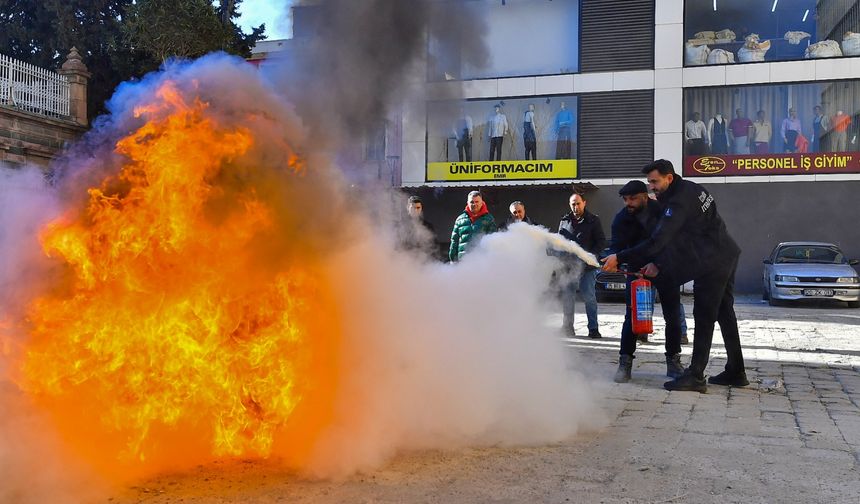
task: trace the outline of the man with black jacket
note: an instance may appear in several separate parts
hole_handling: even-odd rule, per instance
[[[648,197],[646,184],[638,180],[632,180],[619,189],[619,195],[623,198],[625,205],[616,215],[612,222],[609,252],[614,254],[635,246],[648,238],[657,225],[662,214],[662,207],[658,202]],[[661,271],[652,281],[662,300],[661,306],[666,323],[665,336],[665,353],[667,368],[666,375],[675,379],[683,373],[683,367],[680,362],[682,323],[683,315],[679,289],[666,271]],[[637,336],[632,330],[630,294],[633,277],[627,276],[625,320],[622,326],[619,366],[614,378],[614,382],[623,383],[630,381]],[[646,262],[635,259],[624,268],[630,272],[637,272],[646,266]]]
[[[562,217],[559,226],[558,233],[568,240],[575,241],[585,250],[598,257],[606,244],[606,238],[599,217],[593,214],[586,209],[587,202],[583,194],[575,193],[568,199],[571,212]],[[574,326],[575,300],[575,294],[578,289],[581,294],[585,306],[587,318],[588,336],[592,338],[602,338],[598,328],[596,291],[595,286],[596,268],[588,265],[576,258],[578,263],[582,268],[578,281],[574,280],[563,287],[562,295],[563,313],[563,329],[571,336],[575,336]]]
[[[703,377],[709,358],[715,322],[719,322],[727,353],[727,363],[724,371],[708,380],[710,384],[740,386],[748,386],[734,308],[733,287],[740,249],[731,237],[717,211],[713,196],[700,185],[684,180],[675,172],[671,162],[661,159],[648,164],[642,170],[663,208],[662,216],[650,237],[635,246],[604,258],[604,271],[615,271],[619,263],[627,263],[657,258],[644,269],[647,276],[655,276],[660,269],[669,272],[677,286],[694,279],[694,313],[695,325],[693,353],[691,363],[681,376],[663,385],[668,390],[705,392],[708,386]]]

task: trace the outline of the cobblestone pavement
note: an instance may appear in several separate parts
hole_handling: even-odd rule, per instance
[[[602,340],[571,339],[567,342],[584,358],[603,398],[610,425],[596,433],[585,433],[558,445],[519,448],[499,447],[442,452],[436,451],[402,455],[383,469],[336,482],[307,482],[262,466],[200,468],[196,474],[158,479],[114,498],[112,502],[448,502],[719,503],[857,503],[860,488],[860,310],[837,306],[770,307],[756,299],[744,298],[736,306],[751,387],[743,388],[710,386],[707,394],[663,391],[662,383],[666,381],[659,316],[653,342],[638,347],[631,383],[615,384],[610,381],[616,367],[623,304],[600,304]],[[717,331],[709,371],[715,374],[723,368],[725,354]],[[210,492],[192,488],[202,480],[219,490]],[[684,346],[684,363],[688,362],[691,346]],[[577,330],[585,333],[584,320],[577,320]],[[685,298],[689,314],[692,318],[691,298]],[[560,325],[560,315],[546,322]]]

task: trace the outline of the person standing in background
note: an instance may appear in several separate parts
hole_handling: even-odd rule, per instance
[[[797,141],[798,137],[801,133],[802,126],[800,121],[794,108],[789,108],[789,116],[782,121],[781,128],[781,134],[784,144],[784,152],[789,153],[797,152]]]

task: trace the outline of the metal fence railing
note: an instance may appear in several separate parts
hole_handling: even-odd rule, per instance
[[[67,77],[45,69],[0,54],[0,105],[10,106],[25,111],[55,118],[67,118],[70,114],[70,87]]]

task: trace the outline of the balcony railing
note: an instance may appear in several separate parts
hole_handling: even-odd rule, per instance
[[[70,114],[70,85],[67,77],[59,74],[0,54],[0,105],[12,107],[24,111],[54,118],[68,118]]]

